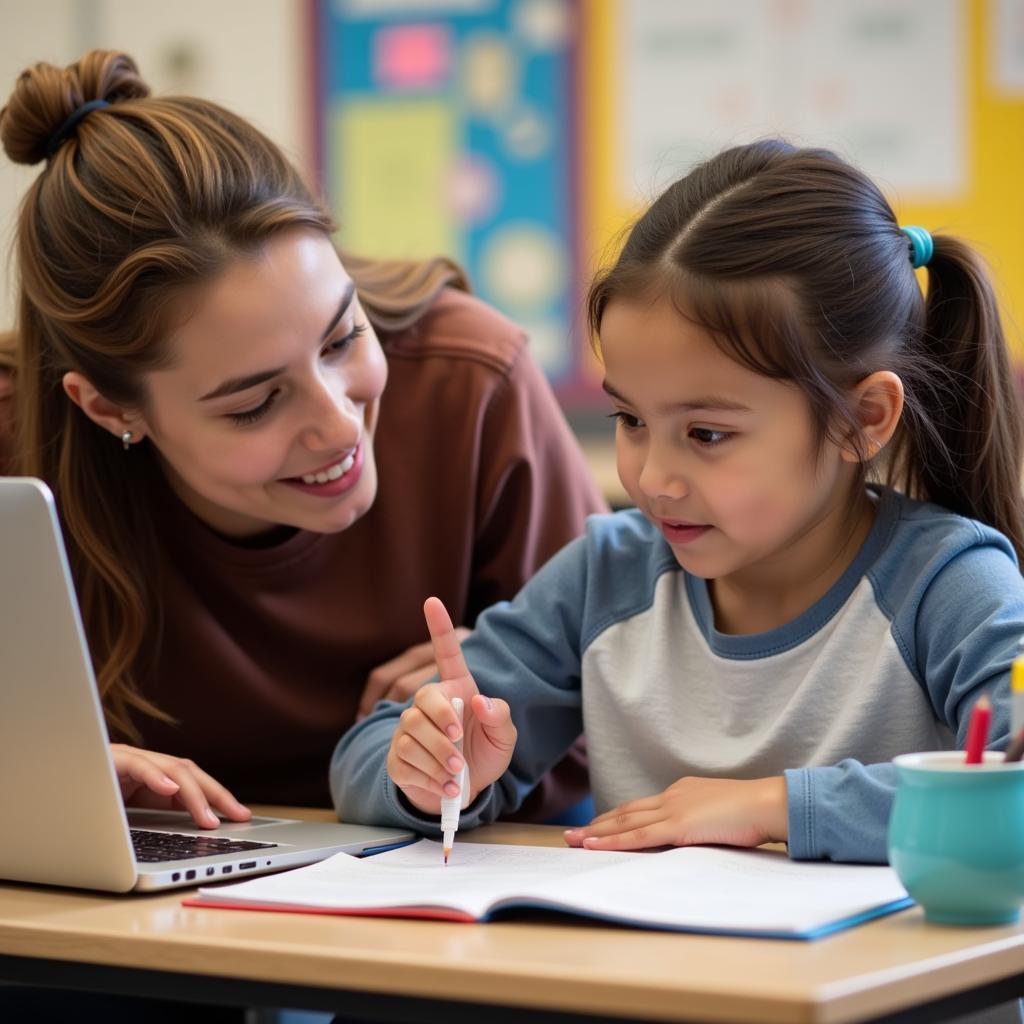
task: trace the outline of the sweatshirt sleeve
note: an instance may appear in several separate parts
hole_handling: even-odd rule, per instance
[[[928,696],[935,715],[955,733],[958,748],[964,748],[971,709],[980,696],[987,693],[994,706],[988,748],[1004,749],[1009,742],[1010,720],[1009,670],[1020,639],[1024,637],[1024,583],[1009,545],[1001,536],[986,533],[976,544],[954,554],[893,616],[892,631],[905,661]],[[867,765],[848,759],[836,765],[786,771],[790,857],[801,859],[829,859],[837,861],[887,862],[888,823],[896,786],[896,768],[890,763]]]
[[[582,622],[586,574],[586,539],[580,538],[554,557],[512,602],[499,603],[480,616],[472,636],[464,644],[464,656],[481,693],[508,701],[519,734],[510,767],[496,783],[484,790],[462,814],[462,828],[476,827],[516,808],[540,778],[561,758],[582,729],[580,679]],[[407,803],[387,774],[386,759],[399,717],[409,703],[384,703],[341,738],[331,763],[330,780],[337,815],[341,821],[395,825],[429,833],[438,832],[439,818],[421,813]]]

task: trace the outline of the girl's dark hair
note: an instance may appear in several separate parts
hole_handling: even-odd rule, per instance
[[[596,339],[605,309],[613,300],[645,301],[668,295],[680,313],[704,326],[722,349],[751,370],[799,385],[809,400],[819,446],[826,437],[857,444],[864,455],[860,426],[848,401],[848,390],[871,372],[890,369],[901,377],[905,391],[904,415],[887,451],[882,479],[906,493],[991,525],[1008,537],[1024,565],[1024,501],[1021,490],[1022,419],[993,290],[980,260],[966,244],[949,236],[935,235],[925,299],[912,268],[910,244],[882,193],[870,179],[830,151],[795,147],[779,140],[765,140],[727,150],[699,165],[665,191],[632,227],[617,261],[593,280],[587,300],[589,326]]]
[[[152,446],[143,442],[124,454],[118,440],[96,425],[63,394],[62,377],[69,369],[82,373],[106,399],[128,408],[145,407],[144,375],[171,359],[164,341],[188,291],[218,275],[231,261],[256,254],[276,233],[302,228],[330,234],[333,220],[278,148],[246,121],[215,104],[188,97],[153,98],[129,55],[96,49],[65,69],[40,62],[22,73],[0,117],[0,142],[15,163],[47,165],[23,198],[15,245],[20,283],[15,337],[0,340],[0,365],[14,363],[17,434],[15,470],[47,480],[57,496],[86,631],[111,731],[135,740],[134,711],[163,716],[138,690],[143,650],[158,651],[159,607],[155,592],[156,543],[147,499],[160,470]],[[446,284],[468,287],[459,269],[445,260],[419,264],[358,261],[350,269],[369,317],[379,329],[398,330],[416,321]],[[94,99],[110,103],[83,117],[60,145],[54,145],[73,114]]]

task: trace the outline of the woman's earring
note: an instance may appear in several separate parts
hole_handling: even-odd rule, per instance
[[[133,435],[130,430],[125,430],[121,436],[122,445],[125,451],[129,450]]]

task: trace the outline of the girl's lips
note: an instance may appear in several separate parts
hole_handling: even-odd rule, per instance
[[[711,529],[710,525],[692,524],[659,520],[658,524],[664,535],[670,544],[679,545],[685,545],[698,539]]]
[[[280,481],[291,488],[316,497],[327,498],[336,497],[351,489],[359,482],[364,464],[364,447],[361,442],[353,454],[353,464],[347,471],[340,476],[323,484],[317,483],[307,484],[300,478],[285,478]],[[337,464],[339,460],[335,460],[322,470],[323,471]]]

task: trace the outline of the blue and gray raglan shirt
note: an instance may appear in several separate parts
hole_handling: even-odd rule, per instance
[[[1024,583],[1007,538],[987,526],[878,487],[875,523],[855,560],[823,598],[789,624],[761,634],[727,635],[716,631],[707,582],[682,570],[660,532],[635,510],[589,518],[586,533],[555,556],[513,599],[485,611],[463,649],[481,692],[508,701],[519,735],[510,768],[463,812],[462,827],[473,827],[512,810],[582,731],[587,735],[592,790],[598,812],[661,791],[685,775],[747,779],[786,774],[790,852],[791,857],[883,862],[895,774],[890,759],[901,752],[963,747],[971,705],[985,692],[995,704],[990,747],[1005,747],[1009,730],[1009,668],[1024,630]],[[331,788],[340,819],[438,832],[438,819],[412,809],[386,775],[386,755],[404,704],[383,702],[340,741],[331,764]]]

